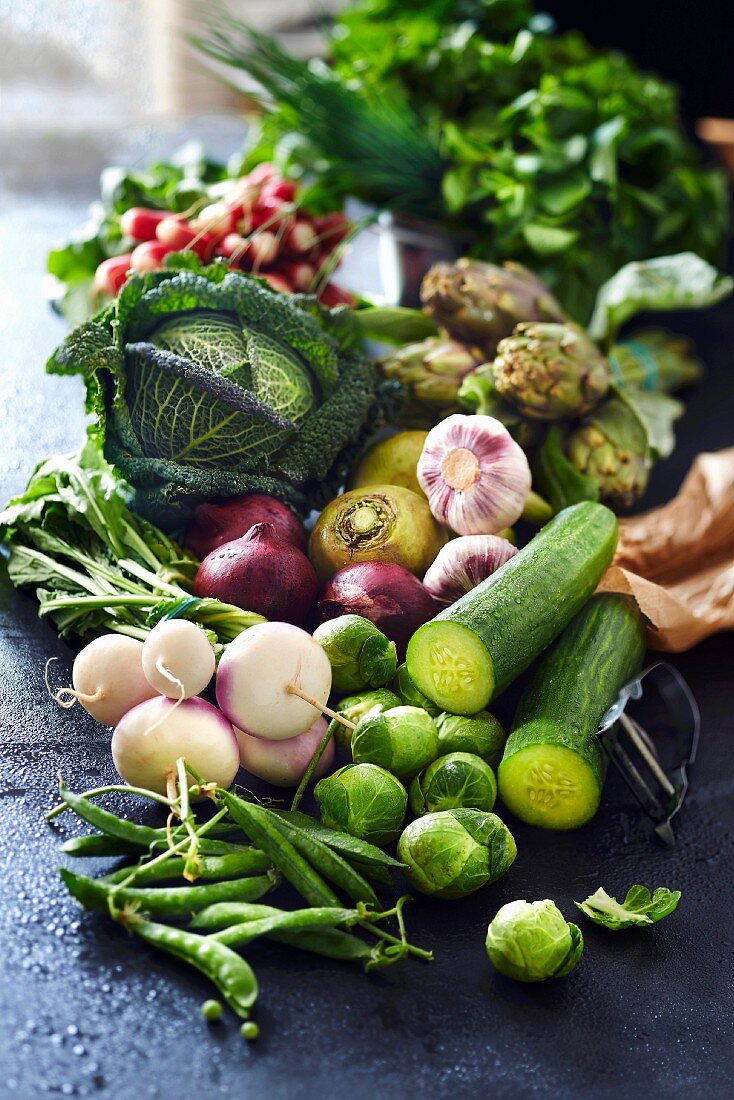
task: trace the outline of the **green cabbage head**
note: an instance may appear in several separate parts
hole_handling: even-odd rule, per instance
[[[97,418],[90,432],[136,491],[136,508],[162,524],[184,520],[189,509],[202,500],[256,491],[278,496],[304,512],[334,495],[351,456],[366,431],[379,425],[376,374],[359,349],[359,341],[348,311],[322,309],[314,299],[277,294],[262,281],[216,264],[203,268],[186,254],[178,254],[164,271],[130,277],[113,303],[94,319],[74,330],[52,357],[47,368],[54,373],[83,374],[87,385],[87,407]]]

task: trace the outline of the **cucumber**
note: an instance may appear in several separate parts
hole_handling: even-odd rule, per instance
[[[604,505],[586,501],[563,510],[532,539],[530,543],[492,575],[428,623],[418,629],[407,647],[407,670],[416,687],[443,710],[454,714],[471,715],[481,710],[530,664],[558,635],[591,596],[614,554],[617,535],[616,516]]]
[[[557,830],[578,828],[592,818],[598,808],[608,761],[596,735],[599,722],[615,700],[621,687],[640,672],[645,648],[642,616],[631,597],[602,593],[591,599],[541,660],[521,698],[498,773],[500,796],[509,810],[526,823]]]

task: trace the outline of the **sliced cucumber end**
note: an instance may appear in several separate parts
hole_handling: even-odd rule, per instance
[[[471,715],[485,708],[492,697],[495,683],[494,667],[488,649],[471,629],[454,622],[435,620],[421,626],[409,643],[407,651],[407,666],[409,675],[418,689],[443,710],[452,714]]]
[[[587,823],[597,811],[600,799],[600,788],[598,778],[593,768],[577,753],[563,746],[546,744],[529,746],[519,750],[503,760],[498,770],[499,796],[513,814],[526,823],[547,829],[568,830],[577,828]]]

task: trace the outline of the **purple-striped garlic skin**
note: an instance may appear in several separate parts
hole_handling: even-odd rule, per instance
[[[526,455],[501,422],[491,416],[454,414],[442,421],[429,432],[418,465],[418,480],[427,497],[432,514],[441,523],[460,535],[494,534],[511,525],[520,517],[531,486],[531,475]]]
[[[506,539],[496,535],[464,535],[454,539],[441,549],[424,577],[424,585],[437,600],[447,605],[453,603],[495,572],[519,551]]]

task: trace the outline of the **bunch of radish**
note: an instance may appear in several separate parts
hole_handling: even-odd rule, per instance
[[[260,164],[246,176],[211,186],[212,203],[183,214],[140,207],[128,209],[121,215],[120,226],[124,237],[132,244],[132,250],[101,262],[95,274],[94,289],[100,296],[115,297],[131,270],[139,273],[160,270],[168,253],[192,250],[205,263],[219,256],[227,260],[231,268],[263,277],[273,289],[283,293],[316,293],[325,306],[354,305],[353,297],[327,278],[338,260],[338,250],[352,231],[351,223],[339,212],[310,217],[299,210],[297,183],[281,177],[271,164]]]
[[[99,723],[114,727],[111,748],[116,770],[128,785],[166,794],[176,773],[176,761],[182,757],[205,782],[229,788],[241,764],[250,773],[279,786],[298,786],[327,729],[323,715],[331,688],[331,665],[321,646],[306,631],[284,623],[265,623],[249,628],[225,649],[216,677],[215,704],[200,697],[215,676],[215,654],[205,630],[194,623],[180,618],[160,621],[143,642],[113,633],[95,639],[76,656],[71,686],[55,693],[57,703],[68,708],[78,701]],[[329,768],[335,751],[330,741],[314,772],[315,779]]]

